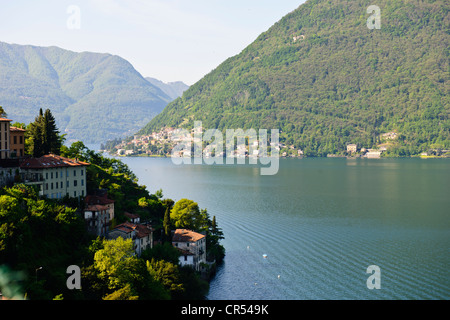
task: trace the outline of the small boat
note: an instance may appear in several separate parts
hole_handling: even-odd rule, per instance
[[[267,254],[263,254],[263,258],[267,258]]]

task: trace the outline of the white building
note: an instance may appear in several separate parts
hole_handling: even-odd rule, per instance
[[[192,266],[195,270],[200,271],[201,263],[206,263],[206,236],[202,234],[190,230],[184,229],[176,229],[173,235],[172,240],[172,245],[179,249],[182,254],[179,259],[181,264],[184,265],[188,264]],[[184,254],[183,252],[189,252]]]
[[[38,175],[42,177],[42,181],[39,185],[41,194],[49,198],[56,199],[62,198],[67,195],[67,196],[75,198],[86,196],[86,167],[90,165],[88,163],[51,154],[36,158],[30,158],[23,161],[20,165],[20,169],[28,175]]]

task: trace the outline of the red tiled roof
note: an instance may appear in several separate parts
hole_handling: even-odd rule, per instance
[[[92,205],[93,204],[98,204],[105,205],[115,203],[115,201],[107,198],[93,195],[87,195],[85,198],[85,203],[88,204]]]
[[[144,225],[138,224],[136,226],[137,234],[137,236],[138,238],[142,238],[147,236],[151,234],[152,231],[153,230]]]
[[[129,233],[136,229],[136,225],[128,222],[124,222],[124,223],[118,225],[113,229],[115,230],[119,230],[125,232],[125,233]]]
[[[0,122],[4,122],[8,121],[10,122],[13,120],[1,117],[0,118]]]
[[[10,127],[10,131],[13,132],[26,132],[26,130],[21,128],[14,127]]]
[[[195,242],[200,240],[205,237],[205,235],[186,229],[176,229],[172,239],[173,242]]]
[[[137,214],[133,214],[128,212],[124,212],[124,215],[129,218],[132,219],[136,219],[141,217]]]
[[[76,159],[71,159],[56,155],[52,154],[48,154],[50,155],[45,155],[39,158],[30,158],[23,161],[19,166],[23,169],[31,168],[29,169],[57,168],[60,167],[69,167],[86,166],[90,165],[89,163],[80,161]]]

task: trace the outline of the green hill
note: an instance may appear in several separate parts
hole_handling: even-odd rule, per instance
[[[58,127],[68,134],[67,139],[79,139],[89,143],[100,143],[109,138],[114,138],[135,132],[149,121],[174,99],[141,76],[128,61],[114,55],[86,52],[78,53],[54,47],[44,47],[17,45],[0,42],[0,105],[3,106],[9,117],[15,121],[29,123],[37,116],[39,108],[50,108],[58,121]]]
[[[380,142],[380,134],[395,131],[399,136],[392,146],[393,152],[401,155],[414,154],[431,147],[450,148],[449,47],[449,1],[381,0],[376,3],[381,8],[381,29],[369,29],[367,25],[369,0],[309,0],[275,24],[239,54],[228,59],[186,91],[146,125],[139,133],[146,134],[166,126],[192,128],[194,120],[202,121],[204,129],[216,128],[221,129],[253,128],[280,129],[282,141],[304,150],[307,155],[324,156],[329,153],[342,152],[348,143],[356,143],[361,147],[371,147]]]

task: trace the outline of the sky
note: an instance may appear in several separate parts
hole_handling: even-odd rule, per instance
[[[165,82],[182,81],[189,85],[195,83],[226,59],[239,53],[262,33],[287,14],[300,6],[306,0],[68,0],[42,0],[38,1],[26,0],[0,0],[0,41],[8,43],[25,44],[40,46],[54,46],[77,52],[85,51],[115,54],[127,60],[145,77],[153,77]]]

